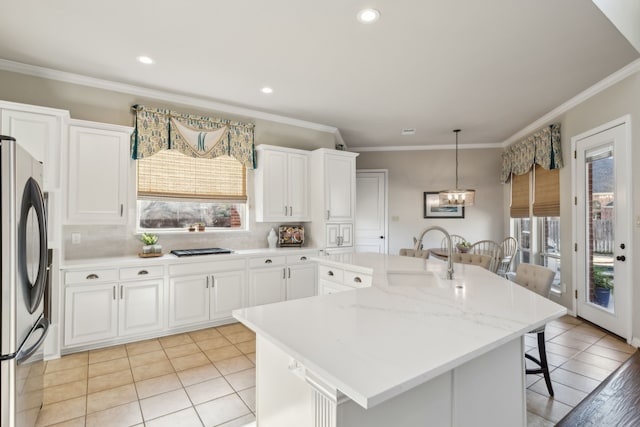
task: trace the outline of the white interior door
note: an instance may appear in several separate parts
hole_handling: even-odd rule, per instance
[[[374,171],[357,171],[356,176],[356,217],[355,252],[365,252],[388,253],[388,249],[387,198],[386,194],[387,184],[387,170],[378,170]]]
[[[630,327],[631,267],[631,214],[630,149],[630,128],[628,119],[616,121],[572,139],[572,147],[576,154],[575,158],[574,179],[576,191],[576,203],[574,213],[575,234],[577,246],[575,268],[576,309],[579,316],[623,337],[629,338]]]

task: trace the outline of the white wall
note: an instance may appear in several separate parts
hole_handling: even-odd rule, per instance
[[[502,149],[466,149],[459,151],[459,186],[476,189],[476,205],[465,209],[465,219],[423,219],[423,192],[428,191],[437,191],[455,186],[455,150],[404,151],[390,152],[363,152],[356,159],[357,169],[389,169],[389,254],[397,254],[400,248],[412,248],[412,237],[417,235],[427,226],[440,225],[453,234],[460,234],[470,241],[488,239],[500,241],[504,238],[504,206],[503,185],[499,181]],[[425,236],[424,247],[439,247],[443,236],[435,231]]]

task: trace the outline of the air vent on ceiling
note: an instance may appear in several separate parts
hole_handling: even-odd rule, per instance
[[[404,128],[406,129],[402,129],[401,134],[402,135],[414,135],[416,131],[414,128]]]

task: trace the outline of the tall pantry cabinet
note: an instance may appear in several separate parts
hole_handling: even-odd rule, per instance
[[[312,215],[311,232],[314,244],[324,249],[328,253],[338,253],[353,252],[354,248],[353,239],[353,233],[355,220],[356,186],[355,174],[357,153],[327,149],[318,149],[311,152],[311,192],[312,196],[311,211]]]

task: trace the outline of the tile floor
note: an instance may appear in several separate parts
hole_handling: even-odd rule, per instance
[[[213,426],[236,427],[255,424],[255,335],[240,323],[70,355],[46,363],[44,404],[37,426],[150,426]],[[546,334],[548,359],[556,398],[549,398],[542,375],[527,375],[528,426],[552,426],[558,421],[634,352],[635,348],[579,319],[566,316],[547,325]],[[525,339],[526,350],[537,356],[536,335],[527,335]]]

